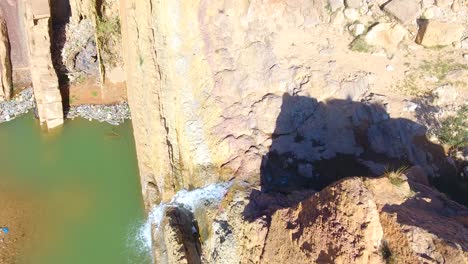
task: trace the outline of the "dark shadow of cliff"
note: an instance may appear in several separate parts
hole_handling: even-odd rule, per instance
[[[51,30],[50,34],[51,38],[51,53],[53,65],[59,81],[59,87],[62,99],[62,104],[65,117],[70,107],[69,88],[70,90],[70,81],[68,77],[68,71],[63,59],[62,54],[65,44],[67,40],[66,35],[66,27],[70,20],[71,14],[71,10],[69,0],[50,0],[51,10]]]
[[[441,189],[458,202],[468,205],[467,189],[463,187],[468,181],[458,176],[457,169],[448,162],[442,147],[427,141],[425,127],[410,120],[399,118],[390,118],[383,105],[369,101],[359,102],[335,99],[325,102],[319,102],[313,98],[283,94],[281,112],[277,118],[271,146],[267,154],[263,156],[260,171],[260,190],[253,190],[243,216],[250,221],[263,216],[271,216],[277,209],[293,206],[336,181],[345,178],[355,176],[374,177],[382,175],[385,170],[394,170],[404,166],[419,165],[433,179],[433,183],[442,187]]]

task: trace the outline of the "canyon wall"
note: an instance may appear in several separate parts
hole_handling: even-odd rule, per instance
[[[3,74],[7,74],[11,76],[3,76],[2,79],[6,79],[10,78],[14,87],[26,87],[30,85],[31,81],[27,48],[22,18],[19,14],[20,1],[0,1],[0,16],[5,23],[2,27],[2,40],[5,50],[2,50],[2,59],[7,61],[0,63],[1,65],[6,64],[10,61],[11,63],[11,73],[7,73],[9,69],[5,69]]]
[[[235,177],[257,185],[266,180],[274,185],[288,180],[286,175],[300,175],[294,183],[284,183],[286,189],[320,176],[318,162],[335,159],[350,160],[359,171],[345,173],[340,177],[358,175],[380,175],[389,162],[396,166],[414,164],[422,166],[430,176],[436,176],[441,169],[435,160],[445,163],[442,150],[436,148],[436,153],[428,154],[428,144],[415,144],[424,141],[425,128],[410,120],[402,105],[397,106],[394,112],[386,100],[399,93],[387,89],[395,79],[404,76],[404,65],[392,74],[385,66],[396,61],[402,65],[411,49],[400,47],[416,46],[413,37],[418,31],[416,20],[403,27],[382,8],[383,1],[348,3],[321,0],[217,1],[212,0],[182,1],[123,0],[120,7],[129,103],[131,107],[143,192],[147,205],[168,199],[180,188],[193,188]],[[457,24],[465,20],[466,6],[454,13],[446,6],[448,19]],[[351,47],[356,42],[369,41],[361,45],[372,48],[366,54]],[[366,37],[353,35],[357,26],[363,27],[359,34],[369,31]],[[461,35],[454,33],[452,39],[460,45]],[[397,12],[403,12],[405,3],[399,3]],[[350,30],[352,34],[344,33],[343,29]]]
[[[309,81],[307,73],[314,63],[315,48],[303,46],[316,37],[309,30],[319,23],[330,19],[323,1],[152,1],[126,0],[121,2],[123,33],[129,102],[131,106],[144,193],[148,201],[156,201],[170,198],[174,192],[183,187],[196,187],[237,175],[253,181],[258,181],[261,158],[267,151],[280,109],[284,93],[298,94],[302,91],[301,87]],[[248,177],[257,175],[257,179]]]
[[[427,94],[421,87],[435,89],[449,79],[459,97],[449,101],[455,110],[462,105],[468,93],[456,80],[467,80],[461,48],[466,28],[468,7],[464,1],[453,1],[453,5],[419,4],[411,10],[412,2],[393,0],[388,7],[384,1],[230,0],[120,0],[120,9],[124,63],[144,201],[148,211],[161,202],[167,202],[181,189],[194,189],[213,183],[234,179],[247,189],[240,197],[228,193],[220,207],[213,212],[193,216],[191,223],[184,212],[166,211],[163,228],[152,228],[155,262],[220,263],[282,263],[292,259],[299,263],[384,263],[392,260],[381,251],[388,247],[410,263],[423,258],[422,244],[404,236],[403,222],[381,212],[394,201],[367,202],[375,196],[391,195],[395,191],[387,181],[384,194],[369,191],[370,182],[349,179],[344,188],[326,187],[340,179],[355,176],[376,177],[389,170],[417,164],[432,179],[455,182],[441,175],[457,175],[457,169],[442,147],[426,138],[430,112],[419,94]],[[428,35],[417,22],[424,12],[433,9],[441,10],[437,19],[446,22]],[[445,34],[452,44],[445,47],[453,53],[439,53],[433,48],[415,42],[415,36],[425,34],[426,41],[437,43],[437,34]],[[420,227],[431,237],[442,236],[429,226],[413,226],[417,233]],[[442,73],[433,70],[442,61],[453,68]],[[398,240],[410,239],[411,249],[399,248]],[[464,259],[466,249],[454,253],[453,259]],[[399,199],[413,199],[409,188]],[[440,251],[430,253],[434,259],[440,258]],[[312,197],[313,190],[325,189]],[[336,211],[335,201],[344,209]],[[458,221],[455,227],[466,232]],[[415,89],[411,97],[406,89]],[[230,191],[238,194],[236,185]],[[432,61],[430,66],[424,65],[424,61]]]
[[[29,61],[31,72],[32,81],[39,119],[41,123],[46,125],[49,130],[63,124],[63,112],[62,99],[59,88],[59,84],[56,72],[52,64],[51,47],[51,39],[50,35],[51,29],[51,20],[50,7],[47,0],[35,1],[27,0],[22,3],[20,14],[23,15],[28,47]]]

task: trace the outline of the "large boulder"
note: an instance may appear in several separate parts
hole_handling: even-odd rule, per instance
[[[416,40],[416,43],[428,47],[445,46],[450,45],[454,42],[459,42],[463,35],[465,28],[462,24],[451,23],[447,22],[442,22],[434,20],[421,20],[417,23],[419,24],[419,28]]]
[[[407,30],[399,24],[391,23],[380,23],[370,28],[365,37],[365,42],[370,45],[378,47],[383,48],[389,52],[394,52],[398,48],[398,44],[402,41],[407,34]]]
[[[210,236],[204,245],[204,254],[208,263],[380,263],[465,263],[468,259],[468,230],[466,226],[468,211],[465,207],[451,201],[444,195],[428,186],[427,177],[421,169],[413,168],[403,173],[389,173],[382,177],[366,179],[355,177],[339,181],[316,193],[308,191],[295,192],[291,194],[267,193],[236,187],[230,190],[217,214]]]
[[[385,263],[384,259],[380,256],[379,251],[384,235],[382,227],[379,221],[379,215],[378,208],[371,194],[360,179],[354,178],[330,187],[301,202],[297,206],[276,211],[272,216],[271,223],[265,245],[262,259],[264,263],[381,263]]]
[[[201,249],[198,234],[198,228],[194,219],[193,213],[184,207],[174,206],[170,206],[165,209],[161,226],[155,236],[157,245],[155,254],[156,263],[163,263],[174,264],[179,263],[194,264],[201,263]]]
[[[362,1],[360,0],[347,0],[345,1],[346,7],[351,8],[359,9],[362,4]]]
[[[329,7],[331,12],[334,12],[339,9],[344,7],[344,3],[343,0],[328,0],[328,7]]]
[[[404,24],[412,24],[416,23],[416,19],[420,16],[422,11],[420,5],[419,1],[397,0],[392,0],[384,6],[384,10],[389,14],[394,17],[399,21]]]

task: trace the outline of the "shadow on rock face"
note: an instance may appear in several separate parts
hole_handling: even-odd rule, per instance
[[[383,106],[370,100],[359,102],[335,99],[325,102],[319,102],[313,98],[284,94],[281,109],[272,138],[272,143],[268,153],[263,156],[261,166],[261,190],[252,192],[250,203],[246,208],[245,217],[250,218],[265,215],[264,210],[270,211],[289,206],[307,197],[297,193],[307,193],[310,197],[311,190],[319,191],[339,179],[354,176],[374,177],[382,175],[387,170],[397,169],[403,166],[418,165],[433,179],[452,178],[451,187],[444,190],[450,194],[450,188],[456,189],[459,181],[465,181],[457,176],[456,168],[447,160],[443,148],[426,140],[426,127],[410,120],[400,118],[394,119],[390,117]],[[288,197],[283,206],[270,206],[268,201],[279,195],[284,195]],[[459,202],[468,204],[467,197],[452,197]]]
[[[382,211],[383,213],[396,216],[396,222],[407,227],[408,235],[422,239],[417,235],[422,232],[419,230],[424,230],[453,246],[455,248],[460,247],[465,253],[468,249],[468,209],[465,207],[449,199],[444,195],[436,191],[429,186],[409,180],[408,182],[414,195],[401,204],[387,204],[383,206]]]

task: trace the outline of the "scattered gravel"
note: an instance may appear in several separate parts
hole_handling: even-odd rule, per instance
[[[81,117],[90,120],[96,120],[100,122],[106,122],[113,125],[118,125],[122,123],[127,119],[131,119],[130,110],[127,102],[124,101],[118,104],[112,105],[86,105],[74,106],[70,108],[67,114],[67,118],[72,119],[77,117]]]
[[[0,102],[0,123],[6,122],[26,113],[35,107],[35,102],[33,96],[33,92],[32,88],[28,88],[24,90],[18,95],[11,99],[13,100]]]
[[[113,105],[89,105],[71,106],[66,116],[69,119],[73,119],[79,117],[87,119],[91,121],[96,120],[100,122],[106,122],[112,125],[118,125],[122,123],[127,119],[131,119],[130,110],[127,102],[126,101]],[[27,88],[21,92],[18,96],[9,101],[0,102],[0,123],[6,122],[22,115],[35,108],[35,101],[33,95],[33,88]]]

